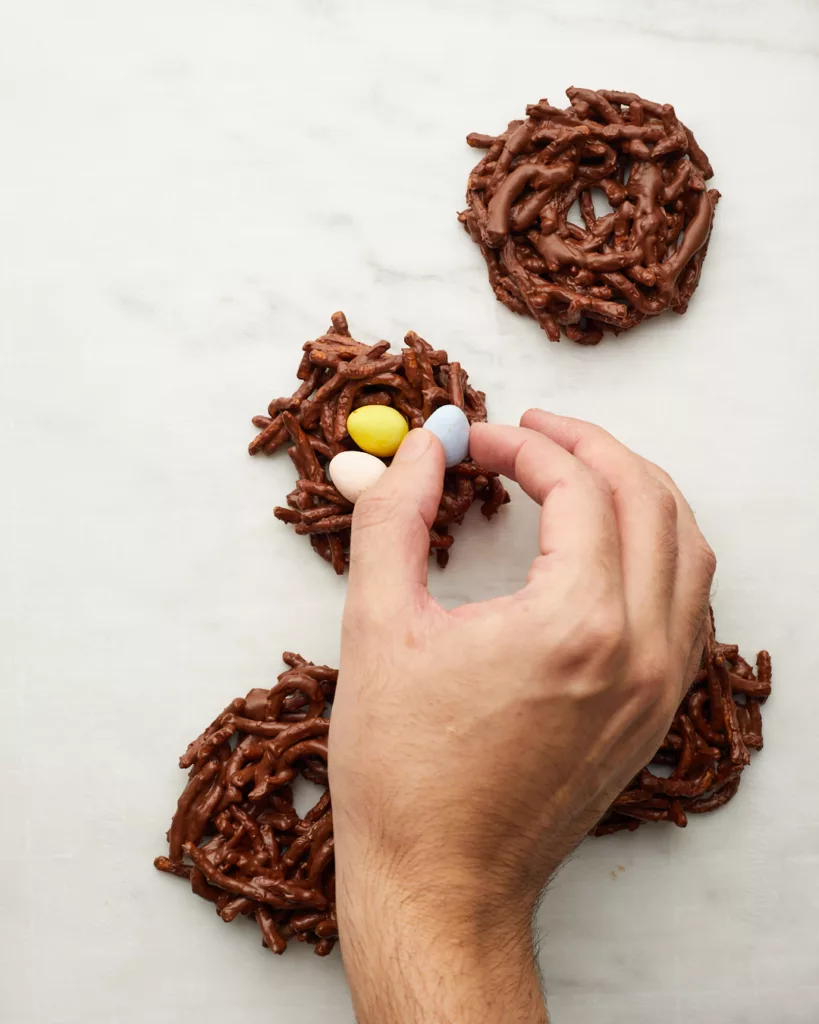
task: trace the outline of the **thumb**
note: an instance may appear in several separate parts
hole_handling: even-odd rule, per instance
[[[363,608],[388,615],[407,605],[427,583],[429,548],[429,533],[439,506],[443,487],[445,457],[440,441],[429,431],[417,428],[407,435],[382,478],[360,497],[355,506],[352,529],[348,599]]]

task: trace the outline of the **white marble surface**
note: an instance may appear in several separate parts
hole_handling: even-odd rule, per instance
[[[194,732],[235,695],[275,677],[283,647],[335,663],[344,585],[269,513],[292,479],[288,460],[250,461],[248,418],[290,385],[298,347],[342,307],[359,337],[397,339],[410,326],[458,356],[489,395],[492,418],[512,422],[531,403],[596,420],[668,468],[687,491],[720,558],[715,601],[720,634],[750,652],[765,644],[774,654],[776,692],[765,712],[766,745],[729,808],[682,831],[664,827],[584,845],[554,883],[542,909],[542,962],[556,1024],[641,1024],[697,1020],[729,1024],[806,1024],[819,1018],[819,755],[817,402],[816,284],[817,5],[809,0],[696,2],[423,0],[402,4],[366,0],[143,0],[135,2],[0,2],[0,279],[2,500],[2,793],[0,1014],[6,1024],[350,1023],[351,1010],[338,955],[322,963],[300,947],[274,960],[248,924],[221,925],[209,907],[151,868],[182,781],[174,761]],[[554,344],[492,299],[479,255],[454,220],[475,154],[462,143],[467,131],[496,131],[542,94],[557,101],[568,84],[627,88],[674,103],[712,157],[723,196],[703,281],[686,318],[669,317],[592,350]],[[450,568],[433,586],[450,603],[513,587],[531,554],[533,510],[520,500],[491,528],[477,516],[461,531]]]

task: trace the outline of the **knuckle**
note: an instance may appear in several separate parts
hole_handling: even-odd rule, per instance
[[[672,491],[663,484],[659,484],[656,490],[656,504],[661,515],[664,519],[673,524],[676,524],[678,516],[678,506],[676,498]]]
[[[616,599],[602,597],[592,606],[580,611],[568,629],[561,645],[559,662],[568,679],[572,680],[571,689],[575,696],[585,699],[599,697],[602,693],[622,684],[624,670],[628,664],[627,626],[624,606],[620,605]],[[549,658],[550,663],[554,655],[553,651]]]
[[[631,687],[633,691],[644,703],[652,705],[660,703],[667,689],[667,681],[669,674],[668,651],[656,645],[645,649],[636,662],[630,674]]]
[[[673,491],[676,486],[670,474],[661,467],[647,459],[646,461],[649,469],[654,477],[669,490]]]
[[[342,621],[342,633],[343,649],[359,653],[368,651],[382,659],[392,647],[397,610],[395,604],[389,601],[379,600],[379,595],[371,584],[366,581],[350,587],[345,603]],[[402,637],[411,630],[408,621],[406,631],[400,632]],[[409,611],[405,616],[409,620]]]
[[[715,553],[704,537],[700,536],[697,552],[697,558],[702,571],[707,576],[710,581],[716,571],[717,561]]]
[[[597,424],[583,420],[569,421],[575,423],[577,431],[581,438],[588,443],[595,442],[595,443],[616,441],[612,434]]]
[[[356,502],[353,517],[353,528],[359,534],[373,529],[377,529],[395,520],[401,512],[401,501],[397,496],[390,494],[366,493]]]
[[[590,476],[595,488],[605,501],[611,502],[613,494],[611,485],[602,474],[590,467],[586,472],[587,476]]]
[[[592,655],[609,659],[619,654],[623,648],[625,641],[626,629],[625,612],[614,600],[601,603],[585,620],[583,626],[583,643]]]
[[[573,454],[580,459],[592,463],[598,459],[602,452],[605,453],[608,441],[613,440],[603,429],[589,424],[577,432],[577,440],[573,449]]]

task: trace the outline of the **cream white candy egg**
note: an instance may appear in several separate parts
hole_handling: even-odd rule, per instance
[[[355,503],[364,491],[377,482],[386,470],[386,465],[381,459],[361,451],[344,451],[334,456],[329,465],[329,475],[334,486],[350,502]]]
[[[441,442],[445,452],[446,466],[451,467],[463,461],[468,455],[470,425],[465,413],[455,405],[449,404],[439,408],[424,422],[423,427],[436,435]]]

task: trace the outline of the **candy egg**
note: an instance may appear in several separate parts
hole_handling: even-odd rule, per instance
[[[451,467],[464,460],[468,453],[470,424],[464,412],[456,406],[451,404],[440,407],[424,422],[423,426],[438,437],[445,451],[446,467]]]
[[[362,451],[344,451],[333,457],[328,468],[331,481],[339,492],[348,500],[354,504],[363,492],[375,483],[383,474],[387,468],[384,462],[374,456]]]
[[[407,421],[397,410],[388,406],[370,405],[360,407],[351,413],[347,421],[347,430],[354,441],[363,451],[375,456],[386,457],[394,455],[408,431]]]

